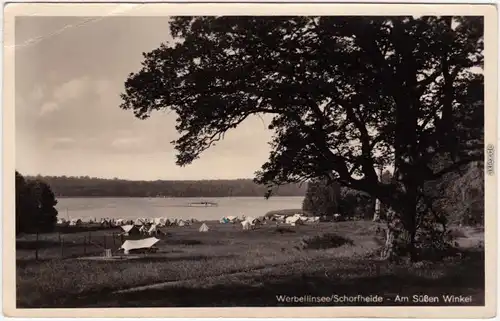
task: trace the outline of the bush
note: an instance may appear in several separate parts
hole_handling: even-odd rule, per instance
[[[275,229],[275,233],[281,233],[279,234],[290,233],[296,233],[296,231],[290,228],[286,227],[278,227]]]
[[[335,234],[327,233],[322,235],[310,237],[304,237],[301,241],[300,247],[303,249],[321,249],[336,248],[345,245],[353,245],[354,243],[353,241],[344,237]]]

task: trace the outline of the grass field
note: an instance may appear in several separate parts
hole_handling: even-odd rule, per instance
[[[291,304],[277,302],[276,295],[372,295],[376,294],[388,296],[422,294],[432,295],[451,294],[472,295],[472,305],[484,305],[484,253],[474,245],[482,238],[482,231],[469,230],[463,233],[464,255],[460,258],[454,258],[438,263],[423,262],[418,265],[397,265],[379,260],[377,253],[383,241],[375,234],[376,223],[357,221],[297,226],[278,230],[273,223],[255,230],[243,231],[240,224],[233,225],[208,222],[210,232],[198,233],[199,222],[192,226],[165,228],[166,235],[160,237],[158,254],[138,255],[135,259],[115,261],[93,261],[76,259],[84,254],[82,239],[89,237],[88,231],[60,235],[56,233],[41,235],[38,242],[39,260],[33,259],[35,236],[22,236],[17,241],[17,308],[60,307],[218,306],[274,306]],[[120,229],[91,231],[92,246],[86,246],[85,255],[102,255],[102,245],[116,249],[121,245],[121,240],[114,236]],[[326,234],[334,234],[349,242],[338,247],[323,249],[300,249],[301,239]],[[58,239],[63,239],[63,250]]]

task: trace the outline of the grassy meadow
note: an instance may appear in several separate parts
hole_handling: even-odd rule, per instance
[[[164,228],[165,235],[159,236],[158,253],[133,255],[131,259],[111,261],[81,260],[83,256],[103,255],[103,242],[115,251],[121,244],[120,229],[87,230],[70,233],[41,234],[37,243],[34,235],[21,236],[17,240],[17,308],[63,307],[67,308],[93,307],[246,306],[268,306],[291,305],[276,301],[276,295],[384,295],[388,296],[422,294],[432,295],[449,294],[473,295],[472,305],[484,305],[484,252],[476,245],[484,238],[481,230],[465,229],[457,234],[459,244],[463,245],[463,256],[436,263],[426,262],[398,265],[377,259],[383,238],[375,232],[378,224],[366,221],[330,222],[277,228],[273,222],[256,229],[243,231],[240,224],[223,224],[209,220],[210,231],[205,233],[197,232],[201,222],[189,226]],[[318,249],[301,247],[303,238],[325,235],[332,234],[345,241],[343,245]],[[83,239],[90,237],[92,245],[83,247]],[[34,256],[34,245],[38,244],[38,261]]]

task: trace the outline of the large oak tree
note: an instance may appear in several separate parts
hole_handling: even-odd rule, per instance
[[[181,136],[173,142],[178,152],[176,164],[183,166],[193,162],[201,153],[250,116],[266,114],[272,117],[269,127],[274,133],[269,159],[256,174],[256,181],[269,186],[320,178],[338,182],[344,186],[366,192],[392,207],[400,216],[405,229],[410,235],[410,254],[416,234],[417,204],[425,182],[436,179],[483,155],[470,152],[481,148],[482,140],[472,140],[481,136],[482,120],[483,80],[482,74],[473,71],[483,66],[483,17],[353,17],[333,16],[311,17],[266,17],[203,16],[199,17],[173,17],[170,24],[173,41],[145,54],[141,70],[131,74],[126,81],[121,108],[132,111],[142,120],[156,110],[174,110],[178,116],[176,128]],[[393,164],[395,179],[389,183],[380,182],[375,169],[381,164]],[[433,166],[439,156],[439,166]]]

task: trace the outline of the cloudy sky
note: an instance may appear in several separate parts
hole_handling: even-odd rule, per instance
[[[17,17],[16,25],[16,168],[23,174],[61,175],[74,176],[86,175],[98,177],[153,180],[162,179],[242,178],[251,176],[268,157],[270,133],[260,118],[249,119],[238,128],[228,133],[224,141],[203,154],[201,158],[183,169],[175,165],[175,151],[169,142],[179,136],[174,128],[175,114],[157,113],[147,120],[135,119],[132,112],[119,109],[120,94],[123,90],[124,82],[129,73],[139,70],[143,52],[150,51],[171,38],[169,34],[168,19],[163,17],[70,18],[66,17]]]

